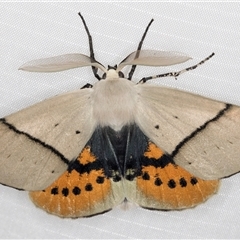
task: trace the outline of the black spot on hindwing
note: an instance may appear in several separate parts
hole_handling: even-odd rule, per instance
[[[81,189],[79,187],[75,186],[72,191],[74,195],[80,195],[81,191]]]

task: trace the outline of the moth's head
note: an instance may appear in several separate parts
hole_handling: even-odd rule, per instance
[[[102,79],[110,79],[108,78],[115,79],[124,78],[124,76],[123,72],[117,70],[117,65],[113,66],[108,65],[107,71],[102,75]]]

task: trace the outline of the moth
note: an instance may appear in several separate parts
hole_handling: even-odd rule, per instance
[[[204,201],[217,192],[220,179],[236,173],[240,171],[240,107],[177,90],[149,84],[151,79],[169,76],[177,77],[184,72],[194,69],[212,57],[214,53],[199,63],[184,70],[143,78],[135,84],[131,79],[137,65],[162,66],[177,64],[190,60],[190,57],[183,53],[146,50],[141,50],[146,34],[153,20],[148,25],[136,51],[127,56],[119,65],[106,68],[95,59],[91,36],[83,16],[79,13],[88,36],[91,56],[80,54],[68,54],[45,59],[36,60],[26,63],[19,69],[36,72],[55,72],[80,67],[91,66],[94,74],[98,81],[93,85],[87,84],[79,90],[56,96],[0,119],[0,183],[18,189],[29,191],[30,198],[36,205],[50,213],[63,217],[77,217],[90,216],[105,212],[127,200],[148,209],[181,209],[193,207]],[[132,66],[129,76],[125,78],[122,70],[127,64]],[[103,72],[101,77],[98,73],[98,69]]]

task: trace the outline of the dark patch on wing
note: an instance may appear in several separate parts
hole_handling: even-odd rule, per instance
[[[131,178],[135,177],[141,173],[143,155],[147,148],[148,144],[148,139],[136,125],[134,124],[125,126],[119,131],[115,131],[109,127],[97,127],[89,141],[87,142],[86,147],[89,147],[90,151],[96,158],[97,160],[83,164],[77,160],[69,164],[68,170],[70,173],[73,169],[81,174],[85,173],[89,173],[93,170],[103,170],[106,177],[111,177],[115,181],[120,181],[122,177]],[[100,183],[103,180],[99,179]],[[127,170],[132,169],[129,171]]]
[[[146,157],[145,154],[148,149],[150,142],[149,138],[145,136],[145,135],[136,124],[132,124],[123,127],[120,131],[115,131],[109,127],[97,127],[84,148],[89,148],[91,153],[96,159],[92,161],[82,163],[77,160],[69,164],[68,171],[76,170],[80,174],[89,173],[92,171],[97,171],[102,170],[106,178],[112,178],[116,182],[120,181],[123,177],[130,181],[132,181],[135,177],[143,175],[147,180],[147,176],[142,170],[143,167],[152,166],[156,168],[163,168],[169,164],[175,164],[171,157],[165,154],[161,155],[158,159]],[[98,184],[105,180],[103,179],[98,179]],[[160,185],[160,180],[155,183]]]

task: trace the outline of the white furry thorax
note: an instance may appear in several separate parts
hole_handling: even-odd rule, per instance
[[[119,131],[124,125],[129,124],[134,122],[134,116],[135,114],[138,95],[135,87],[135,83],[131,81],[124,78],[119,78],[118,74],[115,70],[111,69],[107,72],[106,78],[99,81],[93,87],[92,101],[93,107],[93,115],[97,123],[102,127],[109,126],[115,130],[115,131]]]

